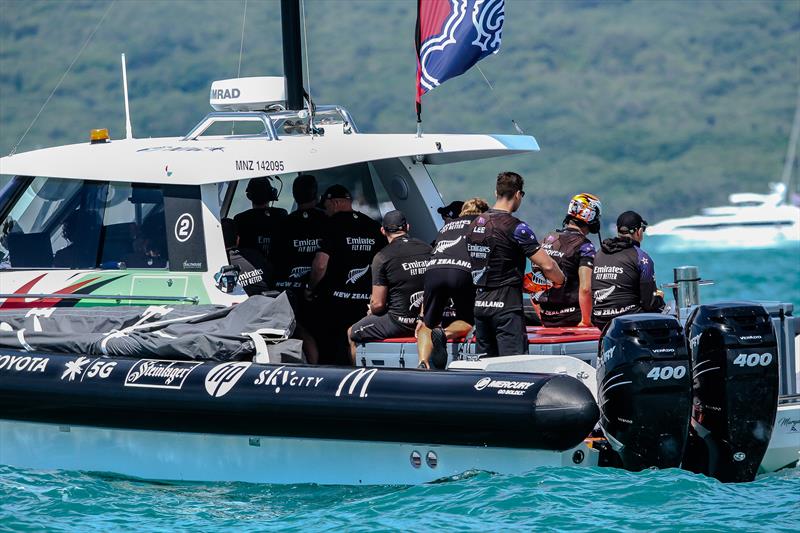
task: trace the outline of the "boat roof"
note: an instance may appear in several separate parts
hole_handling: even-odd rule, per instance
[[[286,136],[272,141],[261,136],[202,137],[191,140],[180,138],[125,139],[96,144],[84,143],[47,148],[7,156],[0,159],[0,174],[161,184],[199,185],[277,174],[311,171],[358,163],[405,157],[431,165],[445,164],[538,151],[538,143],[533,136],[517,135],[425,134],[421,137],[411,134],[375,134],[353,133],[348,135],[303,136]]]

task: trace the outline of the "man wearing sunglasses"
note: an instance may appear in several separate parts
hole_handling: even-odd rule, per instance
[[[491,209],[481,214],[473,221],[467,234],[467,248],[470,256],[472,277],[476,287],[475,306],[476,353],[487,356],[495,356],[527,354],[528,347],[522,299],[523,278],[528,258],[555,287],[562,287],[566,279],[559,267],[540,245],[532,229],[526,223],[511,215],[519,209],[525,194],[523,177],[513,172],[503,172],[498,175],[496,183],[496,203]]]
[[[640,247],[648,223],[635,211],[626,211],[617,218],[617,236],[603,241],[601,247],[595,258],[592,276],[593,306],[593,324],[602,330],[615,316],[644,312],[661,312],[665,306],[663,294],[656,286],[653,259]]]

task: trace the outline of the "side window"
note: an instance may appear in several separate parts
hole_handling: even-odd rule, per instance
[[[0,266],[7,268],[93,268],[97,262],[104,205],[107,183],[38,177],[34,179],[21,195],[0,224],[0,253],[3,257]]]
[[[168,267],[163,193],[159,186],[36,177],[19,196],[0,225],[0,268],[29,268],[44,269],[57,268],[80,269],[109,268],[164,268]]]
[[[168,268],[163,192],[160,186],[114,182],[109,184],[103,219],[100,268]]]

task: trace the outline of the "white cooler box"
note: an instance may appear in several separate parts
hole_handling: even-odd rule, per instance
[[[600,333],[596,328],[548,328],[540,327],[528,327],[529,355],[564,355],[574,357],[594,366]],[[394,339],[358,346],[356,364],[359,366],[397,368],[417,368],[418,362],[416,340],[412,337]],[[448,344],[448,363],[461,358],[459,354],[475,354],[475,343],[453,342]]]

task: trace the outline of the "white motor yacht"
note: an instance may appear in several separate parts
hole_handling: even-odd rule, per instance
[[[688,248],[694,247],[706,249],[755,248],[769,248],[796,245],[800,244],[800,208],[787,202],[786,185],[782,183],[772,183],[770,194],[742,193],[734,193],[729,196],[730,205],[704,208],[701,215],[665,220],[648,227],[648,235],[657,238],[653,240],[656,247],[662,250]]]

